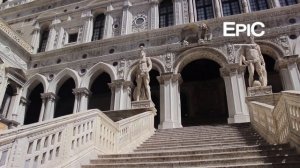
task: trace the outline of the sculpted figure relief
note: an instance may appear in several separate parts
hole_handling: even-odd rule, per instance
[[[259,45],[255,43],[254,38],[252,35],[249,39],[249,44],[245,45],[244,48],[244,54],[241,55],[241,59],[242,63],[246,65],[248,67],[249,75],[249,85],[250,87],[257,86],[267,86],[267,75],[264,58],[263,58]],[[254,81],[254,74],[255,70],[259,76],[259,81]]]
[[[151,100],[151,95],[149,83],[150,83],[150,78],[149,73],[152,68],[152,63],[150,58],[146,57],[146,54],[144,50],[143,46],[141,46],[140,57],[140,59],[137,67],[136,76],[136,81],[137,85],[134,91],[134,99],[135,101],[146,100]]]

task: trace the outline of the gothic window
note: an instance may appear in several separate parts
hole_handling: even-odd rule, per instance
[[[10,85],[8,85],[5,92],[3,100],[2,99],[2,104],[0,109],[0,113],[1,117],[7,118],[7,116],[11,107],[12,103],[12,99],[14,95],[14,90],[12,86]]]
[[[222,0],[223,14],[225,16],[233,15],[235,14],[239,14],[241,13],[240,2],[239,0]]]
[[[268,4],[267,0],[250,0],[251,11],[255,11],[264,10],[269,8],[268,5]]]
[[[279,0],[281,5],[282,6],[286,6],[290,5],[297,4],[297,0]]]
[[[104,27],[105,23],[105,15],[103,14],[101,14],[97,16],[94,22],[93,34],[92,41],[94,41],[99,40],[103,38]]]
[[[214,17],[212,2],[212,0],[196,0],[196,5],[197,15],[197,19],[198,21],[202,20],[206,20]]]
[[[42,31],[42,34],[40,44],[38,51],[39,52],[44,52],[46,49],[48,39],[49,35],[49,30],[48,29],[44,29],[46,30]]]
[[[165,27],[172,26],[174,23],[173,5],[173,4],[172,0],[165,0],[161,2],[159,6],[159,26],[160,28]]]

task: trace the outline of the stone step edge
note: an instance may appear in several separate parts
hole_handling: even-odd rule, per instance
[[[210,159],[198,161],[197,160],[189,161],[177,161],[159,162],[150,162],[132,163],[127,163],[109,164],[88,164],[91,165],[104,165],[102,166],[109,165],[128,165],[136,165],[153,164],[174,164],[187,163],[208,162],[225,161],[234,161],[239,160],[239,161],[243,160],[248,161],[252,159],[274,159],[278,158],[299,157],[300,159],[300,155],[296,154],[295,155],[283,156],[269,156],[271,157],[265,156],[249,157],[245,157],[241,158],[241,157],[228,158],[224,159],[225,158],[219,159]],[[270,161],[268,160],[263,160],[265,161]],[[267,163],[269,162],[265,162]]]

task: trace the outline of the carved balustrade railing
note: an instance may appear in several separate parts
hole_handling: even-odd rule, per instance
[[[0,167],[12,167],[10,168],[19,167],[29,168],[68,167],[80,167],[81,162],[87,163],[90,159],[91,153],[95,153],[94,157],[98,154],[104,154],[119,153],[125,150],[132,150],[154,133],[153,120],[155,114],[151,111],[144,111],[144,112],[117,122],[114,122],[103,113],[98,110],[90,110],[88,111],[58,118],[51,121],[24,126],[16,129],[7,131],[0,134]]]
[[[278,144],[289,143],[296,148],[300,152],[300,91],[284,91],[276,105],[272,105],[255,101],[247,101],[250,113],[251,119],[251,123],[256,130],[269,142],[274,144]]]

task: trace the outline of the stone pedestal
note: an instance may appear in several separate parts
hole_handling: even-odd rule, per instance
[[[247,92],[249,97],[250,96],[259,96],[263,95],[272,94],[272,86],[268,86],[264,87],[263,86],[260,86],[256,87],[248,87]]]
[[[131,103],[132,107],[132,109],[144,108],[148,108],[155,107],[155,104],[151,101],[153,100],[142,100],[140,101],[134,101]]]

